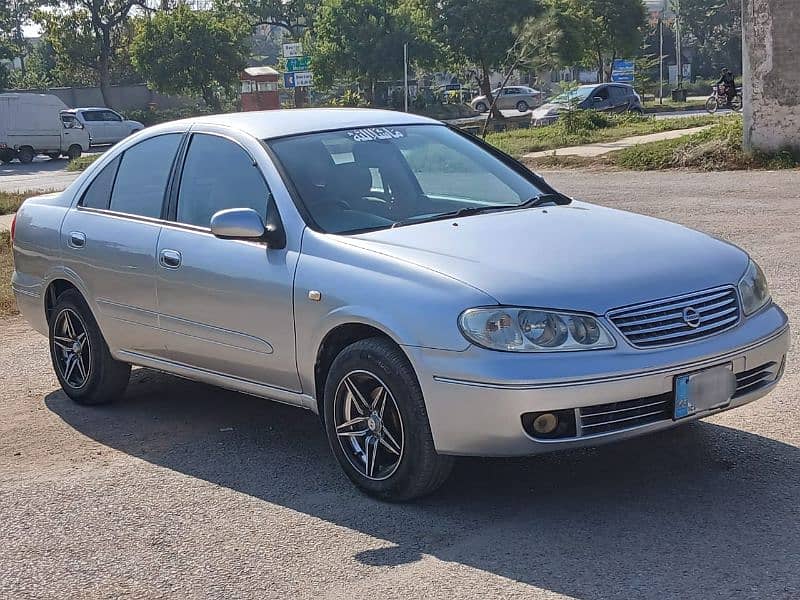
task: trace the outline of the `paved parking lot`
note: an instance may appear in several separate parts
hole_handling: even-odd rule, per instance
[[[521,460],[461,460],[451,480],[433,497],[412,505],[385,505],[359,495],[338,471],[315,417],[302,411],[139,369],[124,400],[110,407],[79,408],[58,391],[43,341],[17,318],[0,321],[4,341],[0,345],[0,598],[571,598],[580,599],[681,598],[800,599],[800,362],[796,333],[785,380],[772,395],[757,403],[678,430],[602,448]],[[700,227],[751,249],[771,279],[774,295],[796,324],[800,315],[800,172],[724,174],[549,173],[548,179],[570,194]]]

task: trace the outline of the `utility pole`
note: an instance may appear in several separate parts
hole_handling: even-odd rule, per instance
[[[680,0],[673,0],[673,6],[675,13],[676,43],[677,75],[678,89],[682,89],[683,79],[682,50],[682,44]]]
[[[404,43],[404,108],[405,112],[408,112],[409,104],[409,97],[408,74],[408,43]]]
[[[663,106],[664,88],[664,42],[663,19],[663,9],[659,14],[660,51],[660,69],[659,102]]]

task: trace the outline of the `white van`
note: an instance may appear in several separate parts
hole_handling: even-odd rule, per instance
[[[45,154],[54,159],[66,154],[71,159],[76,158],[89,149],[90,137],[83,125],[66,112],[68,107],[55,95],[6,93],[0,95],[0,162],[8,163],[17,158],[23,163],[30,163],[36,154]]]

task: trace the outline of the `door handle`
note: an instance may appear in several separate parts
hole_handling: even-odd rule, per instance
[[[84,233],[76,231],[72,231],[69,235],[68,245],[73,248],[83,248],[86,244],[86,237]]]
[[[163,267],[171,269],[176,269],[181,266],[182,258],[181,253],[175,250],[163,249],[159,255],[159,262]]]

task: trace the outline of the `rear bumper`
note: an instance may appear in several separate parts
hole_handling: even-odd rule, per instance
[[[555,353],[547,355],[512,355],[471,348],[463,352],[450,352],[416,348],[406,348],[420,379],[437,452],[454,455],[515,456],[538,454],[555,450],[588,446],[624,439],[672,427],[747,404],[767,394],[781,378],[790,340],[789,326],[785,314],[774,304],[735,329],[693,344],[656,351],[635,350],[623,344],[599,357],[601,353]],[[727,406],[695,414],[677,421],[672,418],[673,387],[676,376],[723,364],[730,364],[743,383]],[[593,434],[591,427],[582,428],[580,409],[654,398],[664,401],[664,414],[644,424],[634,418],[634,427],[624,422]],[[562,410],[575,410],[576,433],[558,440],[535,439],[523,426],[523,414]],[[748,385],[747,372],[763,368],[765,375],[754,385]]]

